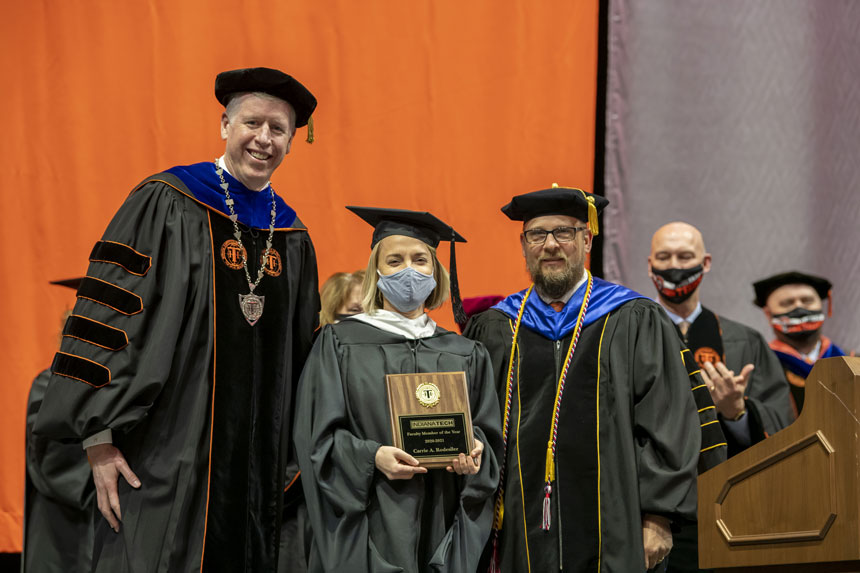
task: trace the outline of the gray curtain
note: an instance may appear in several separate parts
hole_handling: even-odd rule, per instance
[[[760,310],[752,304],[752,281],[786,270],[799,270],[827,277],[834,283],[834,316],[825,323],[824,332],[846,350],[860,349],[860,259],[858,255],[860,208],[860,1],[760,0],[680,1],[610,0],[607,93],[605,190],[611,203],[605,215],[605,276],[652,297],[656,293],[646,274],[651,234],[662,224],[681,219],[701,229],[714,264],[702,285],[702,302],[714,311],[761,330],[769,340],[773,336]]]

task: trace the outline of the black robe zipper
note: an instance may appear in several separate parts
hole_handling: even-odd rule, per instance
[[[417,352],[418,340],[412,340],[409,344],[413,359],[413,364],[412,373],[418,373],[417,356]]]

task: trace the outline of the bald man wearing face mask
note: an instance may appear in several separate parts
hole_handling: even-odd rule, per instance
[[[657,290],[658,300],[674,323],[683,342],[692,352],[701,369],[701,374],[713,400],[720,424],[727,439],[729,457],[790,424],[794,418],[790,403],[788,385],[779,362],[759,332],[721,316],[701,305],[699,288],[705,274],[711,270],[712,257],[706,251],[702,235],[694,226],[681,222],[674,222],[663,226],[653,235],[648,263],[649,274]],[[696,525],[685,525],[676,536],[670,569],[673,573],[698,571]]]
[[[720,420],[729,443],[729,455],[739,452],[791,423],[794,418],[790,404],[789,389],[778,360],[760,334],[751,328],[716,314],[701,305],[699,288],[706,273],[710,271],[712,258],[706,251],[701,233],[694,226],[681,222],[674,222],[663,226],[653,235],[649,259],[649,274],[657,289],[659,301],[675,324],[682,339],[693,352],[712,397]]]

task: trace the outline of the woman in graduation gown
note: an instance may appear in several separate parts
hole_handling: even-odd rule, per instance
[[[409,211],[348,207],[375,227],[364,286],[364,312],[323,328],[306,363],[299,386],[294,438],[313,532],[309,571],[390,572],[443,571],[461,573],[474,571],[491,529],[494,493],[499,479],[498,459],[502,442],[498,401],[494,391],[490,359],[483,346],[437,326],[424,310],[438,307],[448,295],[449,275],[435,255],[440,236],[463,241],[450,227],[429,214]],[[465,371],[476,445],[469,455],[459,454],[446,469],[426,469],[404,451],[393,447],[385,374]]]

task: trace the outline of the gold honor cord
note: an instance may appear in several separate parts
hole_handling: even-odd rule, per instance
[[[519,330],[527,301],[535,285],[531,285],[524,295],[513,330],[511,352],[508,365],[503,426],[503,438],[504,456],[500,471],[500,484],[495,502],[493,528],[493,553],[489,573],[498,573],[500,569],[498,550],[498,535],[502,525],[504,512],[505,471],[509,430],[515,355],[517,351],[517,342]],[[551,492],[551,481],[554,477],[554,460],[559,411],[566,377],[581,330],[593,287],[593,278],[590,272],[586,271],[588,279],[587,289],[580,308],[574,333],[559,381],[555,401],[551,428],[547,451],[546,476],[547,480],[542,529],[549,530],[549,503]]]
[[[545,496],[543,506],[543,518],[541,528],[547,532],[550,528],[551,522],[550,503],[552,491],[552,482],[555,478],[555,455],[557,443],[557,437],[560,408],[567,376],[582,328],[584,319],[592,291],[593,278],[587,270],[588,282],[587,289],[581,304],[574,333],[558,383],[554,406],[546,455],[545,488]]]

